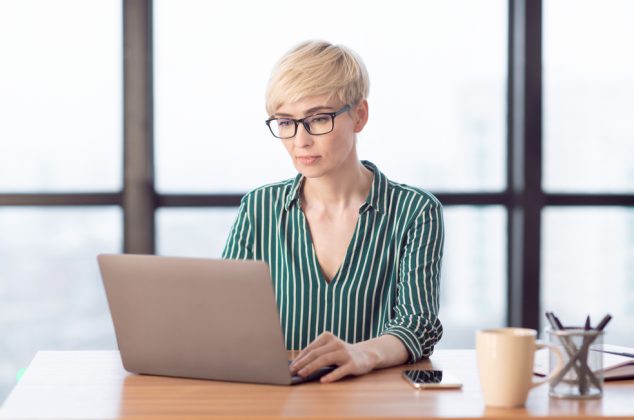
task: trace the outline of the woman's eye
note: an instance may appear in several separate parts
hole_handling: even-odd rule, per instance
[[[287,127],[294,124],[292,120],[277,120],[278,125],[281,127]]]
[[[318,115],[320,116],[316,116],[311,120],[311,124],[312,123],[322,124],[328,122],[329,118],[329,116],[325,115]]]

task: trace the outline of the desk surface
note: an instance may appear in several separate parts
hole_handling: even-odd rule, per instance
[[[415,367],[451,370],[463,379],[464,387],[460,390],[416,391],[401,378],[401,371],[413,366],[402,366],[376,371],[362,377],[351,378],[331,384],[309,383],[287,387],[159,377],[129,374],[123,370],[118,352],[112,351],[38,352],[22,379],[9,396],[0,410],[0,419],[108,419],[113,418],[156,419],[247,418],[262,419],[312,417],[317,418],[511,418],[541,417],[558,418],[580,417],[589,418],[634,418],[634,381],[611,382],[606,384],[603,399],[582,401],[552,399],[547,396],[547,385],[531,390],[525,409],[488,409],[484,406],[478,381],[474,350],[437,350],[430,360],[421,362]]]

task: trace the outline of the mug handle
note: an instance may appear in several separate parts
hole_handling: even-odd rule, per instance
[[[531,389],[535,387],[549,382],[557,376],[561,371],[564,365],[563,357],[558,347],[554,345],[546,343],[538,342],[536,344],[536,351],[542,349],[546,348],[550,348],[555,354],[557,359],[557,365],[555,369],[548,375],[544,379],[537,381],[533,381],[530,387]]]

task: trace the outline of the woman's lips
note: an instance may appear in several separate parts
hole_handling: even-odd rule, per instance
[[[296,156],[296,159],[301,163],[305,165],[310,165],[316,162],[320,157],[318,156]]]

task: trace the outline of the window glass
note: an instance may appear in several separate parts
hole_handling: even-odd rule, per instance
[[[199,257],[206,258],[220,258],[231,227],[237,215],[238,208],[164,208],[157,211],[157,249],[159,254],[169,256]]]
[[[121,252],[122,234],[122,213],[118,207],[68,208],[0,207],[0,322],[0,402],[15,384],[18,369],[27,367],[38,350],[116,349],[116,342],[104,291],[98,269],[96,257],[99,253]]]
[[[546,208],[543,218],[542,275],[541,301],[542,311],[551,310],[559,316],[564,324],[582,326],[588,313],[594,326],[608,312],[614,317],[606,329],[605,343],[634,347],[634,335],[631,330],[634,323],[634,209],[613,207],[602,208],[596,207],[578,208]]]
[[[443,337],[439,344],[438,348],[475,348],[475,331],[480,328],[503,327],[506,322],[506,296],[507,292],[506,279],[506,241],[507,220],[504,208],[500,206],[451,206],[444,208],[445,232],[445,248],[441,284],[440,307],[440,318],[444,328]]]
[[[627,0],[552,0],[544,2],[544,134],[544,188],[550,191],[569,192],[634,192],[634,100],[634,56],[631,52],[634,38],[634,2]]]
[[[434,190],[502,190],[505,185],[505,126],[507,2],[501,0],[482,2],[459,0],[447,2],[423,2],[416,0],[395,0],[387,7],[383,2],[323,0],[316,8],[314,3],[278,0],[259,2],[185,0],[177,2],[157,0],[155,4],[155,117],[157,188],[163,192],[244,192],[262,184],[292,177],[296,173],[279,140],[271,135],[265,125],[264,94],[268,78],[275,61],[295,44],[308,39],[321,39],[349,46],[363,57],[370,74],[370,120],[358,139],[359,157],[375,162],[390,178]]]
[[[0,137],[0,192],[106,191],[120,189],[122,160],[122,97],[121,74],[122,70],[121,2],[108,0],[62,0],[58,1],[36,0],[5,0],[0,3]]]

